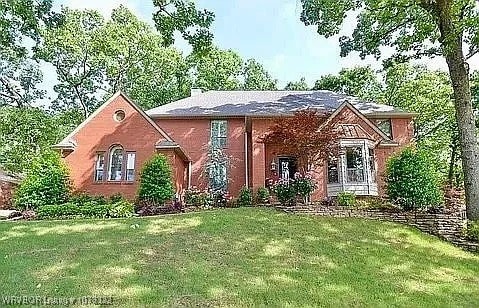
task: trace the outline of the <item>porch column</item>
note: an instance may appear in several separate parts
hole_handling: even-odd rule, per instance
[[[265,172],[266,168],[265,155],[265,146],[263,143],[253,142],[252,153],[252,174],[250,175],[252,179],[253,188],[256,189],[260,187],[265,187]]]

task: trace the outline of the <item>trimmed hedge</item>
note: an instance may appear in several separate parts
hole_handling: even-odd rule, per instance
[[[133,216],[134,210],[134,205],[126,200],[122,200],[116,202],[103,204],[92,201],[80,205],[70,202],[62,204],[52,205],[47,205],[39,207],[37,211],[37,217],[40,219],[54,219],[77,218],[114,218],[129,217]]]

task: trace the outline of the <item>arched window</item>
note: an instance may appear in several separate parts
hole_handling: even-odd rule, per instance
[[[109,180],[114,181],[121,181],[123,176],[122,168],[123,164],[123,148],[120,146],[116,146],[110,149],[109,166]]]

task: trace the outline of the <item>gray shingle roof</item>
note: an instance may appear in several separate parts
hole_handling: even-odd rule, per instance
[[[271,116],[283,114],[291,114],[298,110],[308,108],[314,108],[320,111],[327,112],[331,112],[337,109],[346,99],[363,114],[384,113],[406,113],[402,111],[391,106],[362,101],[354,97],[344,95],[328,91],[209,91],[204,93],[199,94],[148,110],[146,113],[151,117],[174,116],[242,116],[246,115],[255,116]]]

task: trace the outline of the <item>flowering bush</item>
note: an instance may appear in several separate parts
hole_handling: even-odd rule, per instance
[[[316,184],[313,179],[310,173],[305,174],[307,175],[303,175],[299,173],[296,173],[294,178],[293,185],[295,186],[296,194],[301,198],[304,203],[308,203],[309,202],[309,198],[312,193],[315,189],[316,188]]]
[[[211,207],[213,203],[212,195],[206,190],[201,190],[195,187],[190,188],[192,189],[187,189],[184,194],[184,200],[186,204],[190,206],[203,207]]]
[[[316,188],[316,184],[310,174],[303,175],[299,173],[296,173],[294,179],[285,180],[281,179],[272,185],[272,191],[273,193],[281,204],[286,205],[294,205],[299,197],[302,201],[302,202],[307,203],[311,194],[314,190]]]

